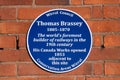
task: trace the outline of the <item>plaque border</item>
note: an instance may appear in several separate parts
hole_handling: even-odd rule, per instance
[[[28,53],[32,60],[37,66],[46,71],[54,73],[64,73],[72,71],[76,69],[82,65],[86,60],[90,54],[92,47],[93,42],[92,33],[89,26],[84,18],[76,12],[72,11],[72,10],[60,8],[55,8],[57,9],[51,9],[46,11],[39,15],[37,15],[39,16],[35,18],[29,28],[27,34],[27,51],[30,53]],[[29,47],[28,43],[28,39],[29,33],[33,25],[38,18],[45,14],[49,12],[54,11],[55,10],[63,10],[71,12],[75,14],[83,20],[87,26],[89,30],[91,38],[91,43],[89,51],[86,57],[81,63],[80,65],[79,63],[79,65],[75,67],[70,69],[71,70],[61,71],[53,71],[49,69],[45,68],[42,66],[37,62],[36,62],[31,53]]]

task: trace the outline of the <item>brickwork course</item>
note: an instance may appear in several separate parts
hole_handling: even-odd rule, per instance
[[[120,0],[0,0],[0,80],[120,80]],[[93,38],[93,46],[90,54],[88,58],[84,64],[78,68],[72,71],[66,73],[60,74],[51,73],[46,71],[45,71],[37,66],[35,64],[31,59],[26,48],[26,35],[31,23],[37,16],[46,11],[52,9],[57,9],[55,8],[60,8],[69,9],[74,11],[81,15],[87,22],[89,25],[92,32]]]

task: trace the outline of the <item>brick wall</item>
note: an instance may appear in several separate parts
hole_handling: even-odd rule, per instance
[[[120,80],[120,0],[0,0],[0,80]],[[70,72],[61,74],[50,73],[39,68],[34,64],[29,56],[27,51],[26,48],[26,34],[29,27],[32,21],[40,14],[50,9],[54,9],[55,8],[63,8],[72,10],[76,12],[86,19],[92,31],[93,35],[93,47],[90,55],[86,62],[83,65],[76,69]]]

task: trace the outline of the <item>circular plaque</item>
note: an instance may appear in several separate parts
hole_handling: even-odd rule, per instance
[[[68,72],[75,69],[81,65],[82,65],[89,55],[92,45],[92,36],[91,31],[88,25],[84,19],[81,16],[74,12],[66,9],[52,9],[40,15],[34,20],[29,29],[27,36],[27,48],[32,59],[37,65],[43,69],[44,69],[51,72],[60,73]]]

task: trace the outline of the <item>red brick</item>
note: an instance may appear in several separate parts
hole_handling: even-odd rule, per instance
[[[3,22],[1,23],[0,24],[0,33],[7,34],[26,34],[28,30],[28,29],[30,26],[31,22]]]
[[[25,61],[31,61],[30,57],[29,56],[27,51],[25,50],[0,50],[0,62],[9,62],[22,61],[20,62]]]
[[[74,77],[62,77],[56,76],[58,77],[42,77],[37,80],[49,80],[47,79],[52,80],[74,80]]]
[[[89,25],[92,32],[120,32],[120,26],[119,28],[120,24],[120,21],[118,20],[109,20],[111,21],[105,20],[100,21],[102,20],[98,21],[87,21]]]
[[[103,13],[105,18],[120,18],[120,6],[104,6],[103,9]]]
[[[18,19],[35,19],[39,15],[48,10],[53,8],[48,8],[47,6],[46,8],[42,7],[41,8],[21,8],[18,10]],[[68,9],[72,10],[78,13],[78,14],[80,14],[82,17],[84,17],[84,18],[90,18],[91,16],[90,15],[91,14],[91,8],[88,7],[62,7]],[[23,13],[26,12],[26,14]],[[27,15],[26,14],[27,14]]]
[[[104,38],[104,43],[105,47],[115,47],[120,46],[120,35],[106,35]]]
[[[18,57],[18,61],[22,61],[20,62],[25,61],[32,61],[28,53],[28,51],[23,49],[24,50],[18,50],[18,55],[19,53]]]
[[[84,0],[84,4],[120,4],[120,0]]]
[[[14,36],[0,36],[0,48],[16,48],[16,37]]]
[[[38,80],[34,77],[20,77],[16,80]]]
[[[92,48],[92,50],[88,58],[88,60],[96,60],[94,61],[99,60],[116,60],[120,59],[120,48],[106,48],[102,49],[98,48]],[[113,54],[114,54],[114,55],[113,56]]]
[[[18,75],[21,76],[25,76],[30,75],[28,76],[33,75],[46,75],[51,74],[49,72],[45,71],[44,70],[40,68],[36,65],[33,63],[20,63],[22,64],[18,64]]]
[[[101,62],[97,62],[99,63],[94,63],[94,74],[97,75],[102,75],[103,73],[103,63]]]
[[[16,18],[16,9],[14,8],[0,8],[0,19],[3,20],[15,20]]]
[[[120,80],[119,76],[118,78],[116,77],[112,77],[114,78],[102,78],[99,80]]]
[[[69,0],[51,0],[53,5],[69,5]]]
[[[105,74],[108,75],[120,75],[120,63],[118,62],[106,62],[105,65]]]
[[[50,75],[53,73],[50,73],[41,69],[42,68],[37,67],[37,65],[30,63],[26,64],[19,64],[18,67],[18,73],[20,76],[33,75]],[[92,68],[91,64],[87,63],[85,64],[84,64],[80,67],[70,72],[63,74],[66,75],[88,75],[86,74],[90,75],[92,70]],[[63,75],[62,73],[61,75]]]
[[[100,78],[97,77],[93,78],[88,78],[85,80],[120,80],[119,76],[118,78],[116,77],[109,77],[111,78],[107,77],[108,78],[104,77],[106,78]]]
[[[82,4],[82,0],[71,0],[71,4],[74,5],[78,5]]]
[[[39,15],[42,14],[44,12],[52,8],[49,8],[49,7],[40,7],[40,8],[20,8],[18,9],[18,19],[35,19]],[[24,13],[24,12],[26,12]],[[25,14],[25,13],[27,13]],[[26,15],[27,14],[27,15]]]
[[[102,38],[101,35],[94,35],[93,38],[93,46],[100,47],[102,43],[101,42],[102,39],[100,38]]]
[[[74,70],[70,72],[68,72],[62,75],[91,75],[92,73],[92,67],[91,63],[85,63],[81,65],[81,66]]]
[[[15,51],[17,50],[0,50],[0,62],[6,62],[13,61],[17,61],[18,60],[18,56],[15,55],[19,54]]]
[[[80,15],[84,18],[87,19],[91,18],[91,8],[89,7],[65,7],[63,8],[69,9],[74,11]]]
[[[12,78],[8,77],[10,78],[0,78],[0,80],[17,80],[17,78]]]
[[[0,5],[32,5],[32,2],[34,1],[30,0],[0,0]]]
[[[102,12],[102,8],[98,6],[93,6],[92,9],[92,18],[102,18],[103,16]]]
[[[26,35],[20,35],[19,38],[19,47],[26,47]]]
[[[0,76],[16,76],[16,65],[14,64],[0,64]]]
[[[36,4],[39,5],[68,5],[69,4],[69,0],[36,0]]]
[[[52,5],[52,0],[35,0],[35,3],[38,5]]]
[[[77,79],[75,80],[85,80],[84,77],[77,77]]]
[[[100,80],[100,78],[88,78],[85,80]]]

